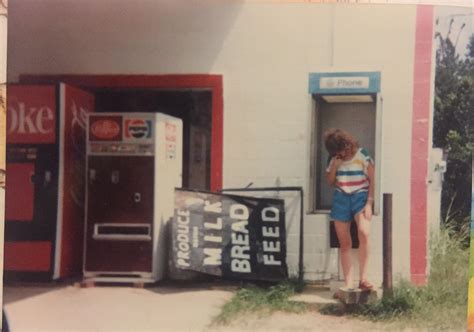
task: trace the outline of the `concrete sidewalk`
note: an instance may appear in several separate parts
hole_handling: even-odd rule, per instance
[[[138,288],[117,286],[98,286],[90,288],[82,288],[74,287],[71,283],[66,285],[4,286],[4,306],[10,326],[12,332],[31,331],[162,331],[204,331],[213,318],[220,312],[220,307],[231,298],[235,287],[214,287],[203,285],[182,287],[168,285],[142,289]]]
[[[179,282],[164,282],[145,288],[135,288],[131,286],[110,285],[87,288],[76,287],[73,282],[61,282],[57,284],[39,284],[5,285],[4,290],[4,306],[12,332],[35,331],[61,332],[78,331],[84,332],[101,331],[210,331],[209,323],[220,313],[222,305],[229,301],[234,293],[239,287],[237,283]],[[254,325],[242,325],[238,322],[232,326],[213,327],[214,331],[271,330],[287,330],[294,327],[298,330],[312,330],[316,326],[324,326],[329,330],[343,329],[354,323],[343,320],[339,317],[325,317],[313,312],[300,315],[279,313],[267,318],[257,319],[249,318],[250,322],[255,320]],[[335,290],[340,286],[338,282],[332,282],[330,287],[322,287],[307,285],[302,293],[295,294],[290,300],[316,305],[338,302],[332,298]],[[276,324],[278,316],[280,321]]]

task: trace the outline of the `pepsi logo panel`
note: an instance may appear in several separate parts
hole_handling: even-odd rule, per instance
[[[152,135],[152,121],[148,119],[134,118],[125,119],[125,131],[124,136],[126,140],[145,139],[151,139]]]

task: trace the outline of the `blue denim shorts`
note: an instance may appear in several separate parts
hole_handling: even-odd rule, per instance
[[[362,211],[365,206],[367,202],[368,196],[368,191],[360,191],[352,194],[348,194],[336,189],[334,192],[331,212],[330,215],[331,220],[336,220],[340,221],[351,222],[358,213]]]

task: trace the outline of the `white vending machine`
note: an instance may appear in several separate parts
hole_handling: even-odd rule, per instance
[[[165,226],[174,214],[174,188],[182,186],[182,120],[171,116],[159,113],[96,113],[88,116],[87,133],[85,241],[83,273],[86,280],[110,282],[135,282],[139,283],[154,282],[163,278],[166,267],[166,249]]]

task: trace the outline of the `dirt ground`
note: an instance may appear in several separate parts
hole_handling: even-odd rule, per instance
[[[257,318],[259,317],[242,318],[225,327],[212,327],[211,331],[221,332],[240,331],[329,331],[354,331],[358,332],[367,331],[380,331],[390,328],[379,323],[375,323],[347,317],[339,317],[324,315],[314,311],[302,314],[294,314],[279,312],[267,317]]]
[[[248,316],[238,318],[227,326],[211,326],[212,321],[220,312],[223,305],[231,299],[237,287],[215,287],[211,285],[202,285],[186,287],[179,285],[170,285],[141,289],[130,287],[104,287],[80,288],[63,283],[55,285],[17,285],[4,287],[4,306],[12,332],[35,331],[59,331],[63,332],[76,331],[86,332],[125,331],[208,331],[219,332],[242,331],[380,331],[395,328],[379,323],[375,323],[346,316],[340,317],[320,314],[312,304],[310,311],[300,314],[294,314],[278,312],[264,317]],[[319,303],[331,303],[332,299],[326,294],[320,292],[316,294],[303,294],[309,298],[316,298]],[[423,329],[411,329],[411,331],[420,331]]]

